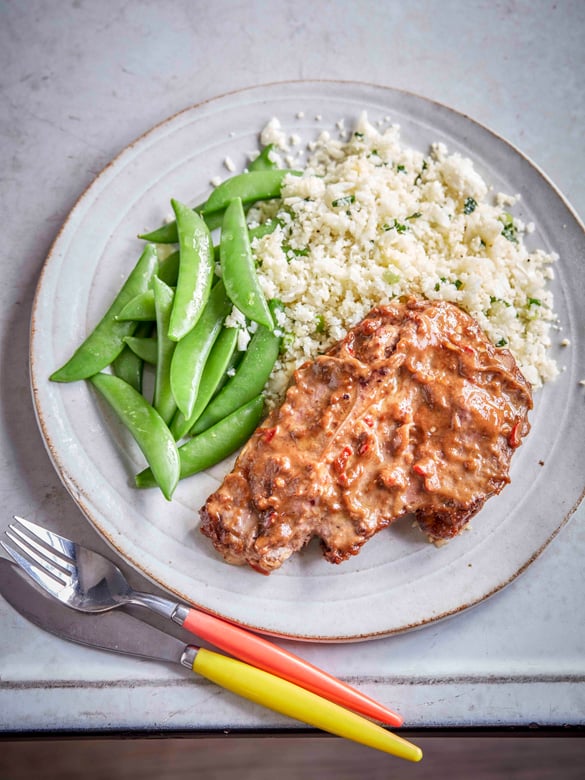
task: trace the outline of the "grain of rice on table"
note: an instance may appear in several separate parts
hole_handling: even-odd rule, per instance
[[[534,229],[508,213],[518,197],[493,193],[470,161],[437,142],[427,154],[402,146],[398,125],[379,131],[363,114],[348,139],[338,139],[325,132],[310,146],[313,150],[301,177],[287,176],[280,200],[263,204],[249,213],[251,222],[280,221],[276,231],[252,242],[265,296],[282,300],[287,305],[278,323],[284,334],[284,349],[268,383],[268,404],[279,402],[296,367],[327,349],[377,305],[386,304],[399,296],[413,295],[454,302],[472,315],[495,345],[509,347],[528,381],[536,388],[559,373],[549,353],[552,325],[556,322],[551,291],[547,288],[557,256],[525,245],[524,236]]]

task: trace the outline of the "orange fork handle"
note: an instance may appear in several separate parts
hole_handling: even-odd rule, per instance
[[[182,625],[185,629],[233,656],[254,666],[298,685],[331,701],[386,724],[396,727],[402,725],[403,719],[396,713],[361,692],[306,661],[259,636],[207,613],[190,609]]]

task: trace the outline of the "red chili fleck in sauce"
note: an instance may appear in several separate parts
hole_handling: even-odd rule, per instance
[[[369,426],[369,427],[373,427],[374,423],[373,417],[370,415],[365,415],[363,418],[365,424]]]
[[[262,438],[265,443],[269,443],[274,437],[276,433],[276,428],[269,428],[262,434]]]
[[[511,431],[508,437],[508,443],[510,447],[515,448],[519,447],[521,443],[521,436],[519,432],[520,423],[515,423],[511,430]]]
[[[342,449],[342,450],[338,456],[333,462],[334,469],[338,474],[342,474],[345,470],[349,458],[352,454],[352,450],[351,447],[347,446]]]
[[[368,451],[370,447],[369,443],[365,440],[360,446],[358,450],[358,455],[362,456],[363,455]]]

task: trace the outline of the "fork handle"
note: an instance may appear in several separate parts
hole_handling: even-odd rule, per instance
[[[256,667],[300,686],[331,701],[387,724],[394,726],[401,726],[404,720],[396,713],[361,692],[297,656],[259,636],[207,613],[196,610],[181,607],[179,612],[183,627],[190,632],[239,659]]]

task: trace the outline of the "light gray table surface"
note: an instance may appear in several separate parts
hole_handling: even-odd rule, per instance
[[[18,512],[106,551],[106,545],[87,524],[52,468],[35,422],[28,378],[28,328],[34,289],[50,244],[79,195],[121,149],[156,123],[186,107],[231,90],[273,81],[322,78],[364,81],[405,89],[444,103],[476,119],[518,146],[546,172],[582,217],[585,213],[584,157],[585,97],[585,5],[580,0],[467,2],[337,2],[177,1],[4,0],[0,5],[0,194],[3,220],[1,304],[2,362],[0,393],[0,529]],[[556,726],[585,724],[585,606],[582,563],[585,558],[585,514],[582,506],[540,558],[517,580],[488,601],[452,619],[409,634],[359,644],[329,645],[282,643],[402,712],[410,727]],[[144,730],[163,731],[291,728],[298,724],[250,704],[176,669],[88,650],[48,636],[22,620],[0,599],[0,728],[5,732]]]

